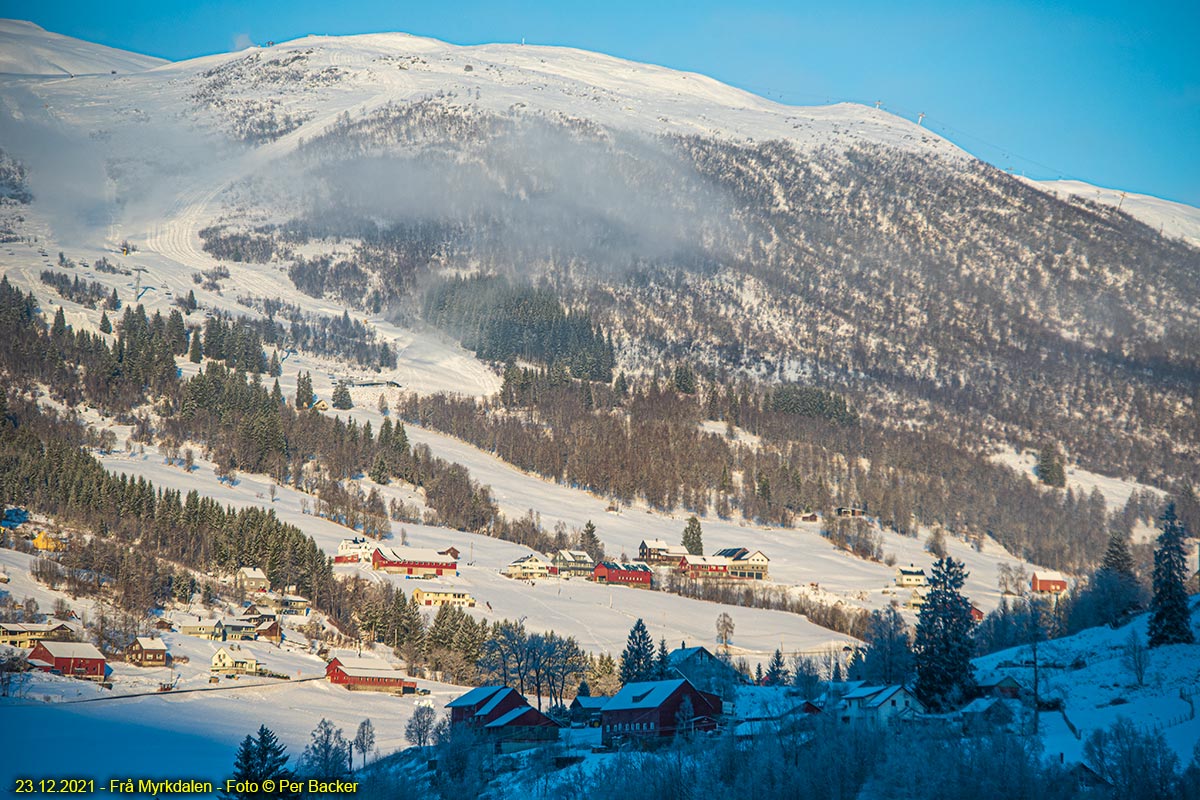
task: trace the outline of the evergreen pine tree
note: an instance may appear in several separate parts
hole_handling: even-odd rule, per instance
[[[1039,480],[1047,485],[1058,488],[1064,487],[1066,483],[1062,456],[1056,444],[1047,443],[1040,449],[1037,470]]]
[[[1186,587],[1187,573],[1185,542],[1187,531],[1176,517],[1175,503],[1170,502],[1160,518],[1161,532],[1154,555],[1153,596],[1151,603],[1151,616],[1148,628],[1150,648],[1168,644],[1194,643],[1194,637],[1191,627]]]
[[[971,658],[973,654],[971,603],[960,593],[966,577],[962,562],[947,557],[934,562],[930,579],[930,588],[920,612],[914,641],[915,663],[917,677],[915,691],[919,699],[932,711],[939,712],[950,709],[973,689],[974,679]]]
[[[775,686],[785,685],[788,682],[789,676],[781,649],[776,649],[773,654],[766,671],[764,675],[765,681],[768,685]]]
[[[582,530],[580,536],[580,549],[588,553],[594,562],[598,563],[604,560],[605,554],[604,546],[600,541],[596,533],[596,528],[592,521],[588,520]]]
[[[102,312],[102,314],[99,325],[100,332],[107,334],[112,334],[112,326],[106,312]]]
[[[297,387],[295,401],[297,409],[306,409],[311,407],[314,401],[312,382],[310,373],[306,372],[297,375]]]
[[[683,394],[694,394],[697,388],[695,374],[690,366],[684,364],[676,367],[674,371],[674,386],[677,391]]]
[[[390,469],[384,454],[380,453],[376,457],[372,466],[368,474],[371,479],[378,484],[385,485],[389,483],[390,479]]]
[[[64,313],[62,307],[58,306],[51,329],[51,333],[54,338],[61,338],[66,332],[66,326]]]
[[[1127,535],[1115,528],[1110,535],[1105,555],[1102,561],[1101,569],[1117,575],[1124,576],[1131,580],[1136,580],[1133,557],[1130,549]]]
[[[108,310],[116,311],[120,309],[121,303],[116,289],[114,286],[106,304]]]
[[[234,772],[231,777],[234,781],[259,784],[268,779],[276,782],[277,788],[269,792],[221,792],[223,800],[258,800],[262,799],[283,800],[298,797],[296,793],[277,787],[280,780],[293,781],[294,773],[286,767],[288,759],[285,746],[280,743],[272,731],[264,725],[259,728],[257,738],[247,735],[240,745],[235,758]]]
[[[664,636],[660,641],[655,664],[655,680],[665,680],[672,676],[673,670],[670,664],[669,650]]]
[[[627,397],[629,388],[628,382],[623,372],[618,374],[618,375],[614,383],[614,393],[620,398]]]
[[[590,687],[585,677],[581,680],[576,692],[576,695],[580,697],[591,697],[591,692]]]
[[[189,362],[199,364],[202,360],[202,355],[201,336],[198,330],[192,329],[190,336]]]
[[[347,410],[353,408],[353,403],[350,394],[348,385],[344,380],[338,382],[333,391],[331,404],[335,408],[341,410]]]
[[[281,375],[282,369],[281,363],[279,359],[277,351],[273,351],[268,366],[267,374],[271,376],[277,377]]]
[[[189,313],[193,312],[199,307],[193,291],[190,288],[188,294],[185,300],[185,310]]]
[[[703,555],[702,532],[700,523],[697,517],[691,516],[688,520],[682,538],[682,546],[692,555]]]
[[[756,685],[764,685],[764,675],[761,662],[756,665],[755,677],[755,681]]]
[[[643,621],[640,617],[636,621],[629,634],[626,646],[621,656],[620,679],[622,684],[652,680],[655,668],[655,654],[653,642]]]

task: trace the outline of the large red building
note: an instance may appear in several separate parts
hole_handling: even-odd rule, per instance
[[[29,656],[29,663],[39,670],[85,679],[103,681],[106,673],[106,660],[102,653],[91,644],[74,642],[38,641]]]
[[[338,656],[327,663],[326,676],[331,683],[344,686],[348,689],[393,692],[408,694],[416,691],[417,685],[414,681],[406,680],[405,676],[386,662],[379,659],[346,657]]]
[[[722,701],[718,695],[698,690],[689,680],[682,679],[632,683],[626,685],[601,708],[602,741],[606,746],[633,739],[649,740],[664,737],[672,737],[681,732],[715,731],[718,718],[722,712]]]
[[[430,577],[448,575],[457,575],[457,562],[455,558],[447,554],[428,549],[402,547],[400,548],[377,548],[372,552],[371,561],[374,569],[414,577]]]
[[[593,568],[590,580],[600,583],[647,587],[651,586],[652,570],[646,564],[634,563],[600,562]]]

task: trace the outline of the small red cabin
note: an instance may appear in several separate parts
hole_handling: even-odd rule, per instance
[[[103,681],[106,673],[106,660],[102,653],[91,644],[74,642],[38,641],[29,657],[29,663],[39,670],[85,679]]]
[[[447,704],[451,714],[451,726],[483,727],[516,709],[529,706],[527,700],[519,693],[509,687],[499,686],[485,686],[475,688]]]
[[[1061,573],[1051,570],[1038,570],[1033,573],[1031,581],[1031,588],[1034,593],[1042,593],[1061,594],[1067,591],[1068,586],[1066,577]]]

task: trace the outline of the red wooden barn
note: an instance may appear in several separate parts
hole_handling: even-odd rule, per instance
[[[102,653],[91,644],[74,642],[38,641],[34,647],[29,657],[30,664],[39,670],[85,679],[103,681],[106,673],[106,660]]]
[[[509,687],[499,686],[484,686],[475,688],[447,704],[451,712],[451,725],[465,725],[478,728],[483,727],[515,709],[528,706],[526,699],[519,693]]]
[[[414,681],[406,680],[403,674],[381,659],[345,657],[339,656],[328,662],[326,668],[326,677],[331,683],[345,686],[349,689],[356,690],[395,692],[406,694],[415,692],[417,685]]]
[[[430,577],[446,575],[457,575],[457,562],[455,558],[447,554],[428,549],[402,547],[398,548],[378,548],[373,551],[371,561],[374,569],[416,577]]]
[[[646,564],[609,562],[605,561],[597,564],[593,569],[590,580],[600,583],[650,587],[653,572]]]
[[[719,696],[699,690],[685,678],[665,681],[643,682],[626,684],[601,710],[602,740],[606,746],[623,739],[652,739],[675,736],[681,729],[693,731],[713,731],[722,710],[722,702]],[[691,713],[681,713],[685,707],[685,699],[690,702]]]

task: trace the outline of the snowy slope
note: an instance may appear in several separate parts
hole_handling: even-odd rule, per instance
[[[0,22],[0,74],[57,76],[96,73],[109,73],[114,70],[121,74],[146,70],[168,62],[161,59],[112,48],[49,32],[30,22],[3,18]]]
[[[1200,209],[1180,203],[1146,195],[1099,187],[1081,181],[1065,180],[1029,181],[1035,185],[1060,195],[1075,196],[1113,206],[1118,206],[1124,211],[1153,228],[1160,229],[1164,235],[1181,238],[1200,247]]]
[[[1200,721],[1193,707],[1200,678],[1200,645],[1172,645],[1149,650],[1144,685],[1138,686],[1133,673],[1124,658],[1131,634],[1145,644],[1148,615],[1142,615],[1126,626],[1114,630],[1104,627],[1089,629],[1073,636],[1039,644],[1041,697],[1063,699],[1066,717],[1079,733],[1074,735],[1059,713],[1043,712],[1042,729],[1048,757],[1062,753],[1066,759],[1079,760],[1088,735],[1124,716],[1148,730],[1159,730],[1184,764],[1190,762],[1195,744],[1200,740]],[[1032,663],[1031,649],[1027,646],[1002,651],[975,660],[980,681],[1010,674],[1032,688],[1032,667],[1015,665]],[[1200,623],[1200,598],[1192,597],[1192,622],[1194,631]]]

